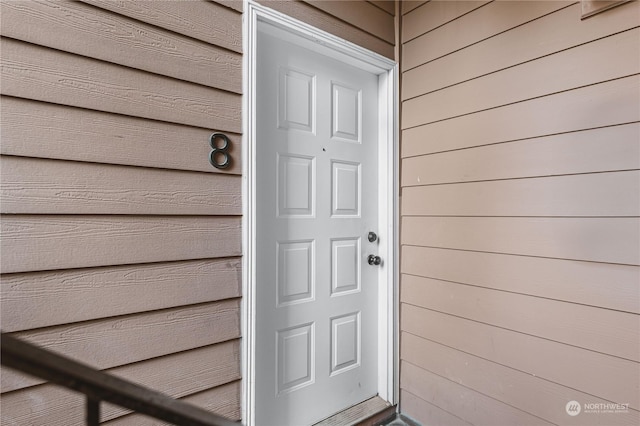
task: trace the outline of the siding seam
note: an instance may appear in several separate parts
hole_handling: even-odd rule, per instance
[[[476,284],[460,282],[460,281],[449,280],[436,277],[417,274],[413,273],[403,272],[402,275],[417,277],[459,285],[476,288],[483,289],[505,293],[513,294],[558,302],[569,303],[576,305],[589,307],[611,311],[635,315],[640,315],[638,312],[628,311],[619,309],[615,309],[597,305],[594,305],[567,300],[548,297],[535,294],[512,291],[499,288],[489,287]],[[412,304],[408,302],[402,302],[414,306],[420,307],[422,306]]]
[[[557,54],[595,42],[603,40],[607,38],[640,28],[640,26],[635,27],[625,30],[616,32],[581,43],[556,51],[521,62],[486,73],[482,74],[463,80],[423,93],[409,97],[403,98],[402,102],[411,100],[462,84],[471,81],[490,75],[494,74],[525,64],[547,57]],[[420,67],[419,65],[418,67],[413,69],[414,70]]]
[[[138,19],[134,17],[97,6],[94,4],[79,0],[82,4],[118,17],[127,19],[167,31],[180,36],[189,38],[189,39],[203,43],[223,49],[229,52],[236,53],[242,56],[242,43],[239,47],[239,50],[235,50],[206,41],[165,27],[160,25]],[[214,0],[209,1],[217,6],[233,12],[237,15],[243,15],[243,13],[219,3]]]
[[[405,246],[410,247],[420,247],[437,249],[461,251],[465,252],[494,254],[534,258],[562,260],[600,264],[627,266],[638,267],[638,265],[634,264],[598,261],[581,259],[568,258],[544,256],[506,252],[501,252],[477,250],[457,248],[436,246],[427,245],[423,246],[412,244],[401,243],[401,247]],[[407,216],[403,215],[403,217],[424,217],[422,216]],[[475,216],[465,216],[468,217],[477,217]],[[525,217],[516,217],[524,219]]]
[[[500,108],[514,105],[525,102],[539,99],[555,95],[598,85],[628,78],[640,75],[640,73],[632,73],[634,74],[625,75],[592,83],[554,92],[503,104],[474,111],[449,117],[407,127],[403,127],[402,130],[407,130],[428,125],[458,118]]]
[[[488,5],[494,2],[496,0],[492,0],[484,4],[482,4],[475,8],[443,23],[425,32],[412,37],[405,40],[402,40],[402,44],[407,43],[417,38],[429,33],[454,21],[464,16],[474,12],[479,9]],[[415,9],[419,9],[422,5]]]
[[[432,339],[429,339],[408,331],[402,331],[419,339],[425,340],[450,349],[491,363],[518,372],[531,375],[532,373],[512,367],[508,365],[497,362],[454,347],[441,343]],[[511,405],[505,402],[504,402],[478,391],[478,390],[463,385],[426,368],[424,368],[402,357],[402,361],[420,369],[426,371],[469,389],[506,404]],[[536,374],[535,377],[546,382],[560,386],[601,399],[607,399],[601,396],[592,394],[579,389],[574,388],[565,384],[550,380]],[[629,410],[639,412],[639,410],[629,407]],[[608,357],[613,355],[604,354]],[[525,412],[517,407],[513,407]],[[615,403],[618,401],[609,401]],[[418,396],[411,392],[414,396]],[[549,421],[549,420],[543,418],[544,420]],[[531,413],[527,414],[535,415]],[[535,416],[541,418],[543,417]]]
[[[477,145],[452,149],[448,150],[431,152],[429,153],[404,156],[402,159],[416,158],[418,157],[459,151],[472,149],[476,148],[492,146],[531,140],[534,139],[567,134],[614,127],[622,126],[639,123],[640,121],[632,121],[630,122],[617,123],[604,126],[600,126],[587,128],[555,133],[551,133],[547,134],[509,140]]]
[[[544,421],[553,424],[557,424],[545,418],[522,409],[511,404],[500,400],[494,397],[479,391],[479,390],[469,387],[461,383],[452,380],[446,377],[436,373],[432,371],[421,367],[405,359],[402,360],[402,361],[415,367],[428,372],[439,377],[448,381],[471,391],[471,392],[479,394],[519,411],[527,414]],[[437,407],[445,410],[442,407]]]
[[[403,73],[411,70],[425,64],[436,61],[442,58],[471,46],[478,44],[495,37],[508,32],[516,28],[523,26],[557,12],[566,8],[574,5],[575,3],[570,4],[557,10],[545,14],[535,18],[523,23],[510,28],[491,35],[491,36],[486,37],[442,55],[412,67],[404,69],[401,69]],[[473,10],[476,11],[480,8]],[[403,40],[403,45],[405,44]]]
[[[552,339],[546,337],[524,332],[518,330],[512,329],[481,321],[475,319],[453,314],[435,309],[420,306],[405,301],[401,303],[412,307],[437,313],[484,325],[491,327],[532,337],[556,343],[591,352],[637,364],[638,361],[608,353],[603,352],[580,346]],[[402,332],[407,332],[407,330],[402,330]]]
[[[496,182],[532,179],[539,179],[560,177],[569,176],[575,176],[599,174],[614,173],[637,171],[640,169],[636,168],[630,169],[619,169],[587,172],[571,173],[566,173],[543,175],[520,176],[490,179],[486,179],[463,181],[457,181],[404,185],[401,187],[405,188],[428,187],[452,185],[461,185],[471,183]],[[529,217],[554,217],[552,216],[526,216]],[[435,154],[425,154],[420,156],[426,157]],[[602,216],[605,217],[617,217],[615,216]],[[584,217],[582,216],[570,216],[573,217]],[[512,216],[503,216],[507,218]],[[590,218],[595,216],[586,216]],[[568,216],[560,216],[564,218]],[[627,216],[619,216],[623,218]],[[420,215],[412,215],[415,216],[422,216]]]
[[[394,47],[395,45],[380,37],[362,28],[356,26],[350,22],[347,21],[338,16],[333,15],[323,10],[318,8],[311,3],[304,2],[306,5],[325,15],[350,26],[363,32],[390,46]],[[266,4],[268,5],[268,0]],[[370,4],[372,3],[366,2]]]

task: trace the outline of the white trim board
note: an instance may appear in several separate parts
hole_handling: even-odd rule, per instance
[[[282,39],[295,43],[313,51],[319,52],[379,76],[379,179],[380,227],[389,238],[379,244],[379,255],[386,260],[385,267],[380,269],[379,303],[378,393],[381,398],[393,404],[398,403],[398,269],[399,236],[398,213],[399,188],[398,167],[399,156],[398,143],[397,99],[398,95],[398,69],[396,63],[387,58],[261,5],[251,0],[245,0],[243,20],[243,144],[243,296],[241,312],[243,342],[241,363],[243,380],[242,393],[242,417],[245,424],[252,426],[256,424],[255,413],[255,329],[256,325],[255,290],[256,178],[255,168],[256,94],[256,57],[258,22],[268,24],[262,28]]]

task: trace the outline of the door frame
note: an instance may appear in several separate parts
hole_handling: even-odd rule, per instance
[[[242,340],[241,369],[243,379],[241,401],[243,422],[249,426],[255,425],[255,364],[256,310],[256,135],[256,70],[258,22],[265,22],[276,28],[283,38],[292,39],[307,48],[348,63],[356,67],[379,75],[378,108],[379,207],[380,225],[380,234],[389,236],[379,241],[379,254],[385,261],[385,267],[379,270],[378,319],[378,395],[392,404],[398,403],[398,336],[398,282],[399,225],[398,220],[399,181],[398,174],[399,154],[398,145],[398,66],[392,60],[250,0],[245,0],[243,19],[243,131],[242,153],[243,173],[243,202],[242,235],[243,257],[241,319]]]

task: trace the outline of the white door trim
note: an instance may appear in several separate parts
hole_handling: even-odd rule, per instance
[[[256,274],[256,172],[256,57],[258,21],[267,22],[312,50],[317,51],[379,75],[379,200],[380,230],[390,237],[380,241],[379,254],[385,261],[385,267],[380,269],[378,306],[379,338],[378,359],[378,396],[393,404],[398,402],[398,251],[399,246],[398,201],[398,157],[397,88],[398,70],[396,62],[259,4],[251,0],[245,0],[243,20],[243,141],[242,146],[243,168],[243,296],[241,308],[242,336],[242,417],[245,424],[251,426],[255,425],[255,380]]]

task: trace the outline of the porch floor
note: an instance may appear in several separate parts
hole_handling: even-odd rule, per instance
[[[395,414],[395,407],[390,404],[379,397],[375,396],[330,417],[314,425],[315,426],[370,426],[382,424],[392,418]]]

